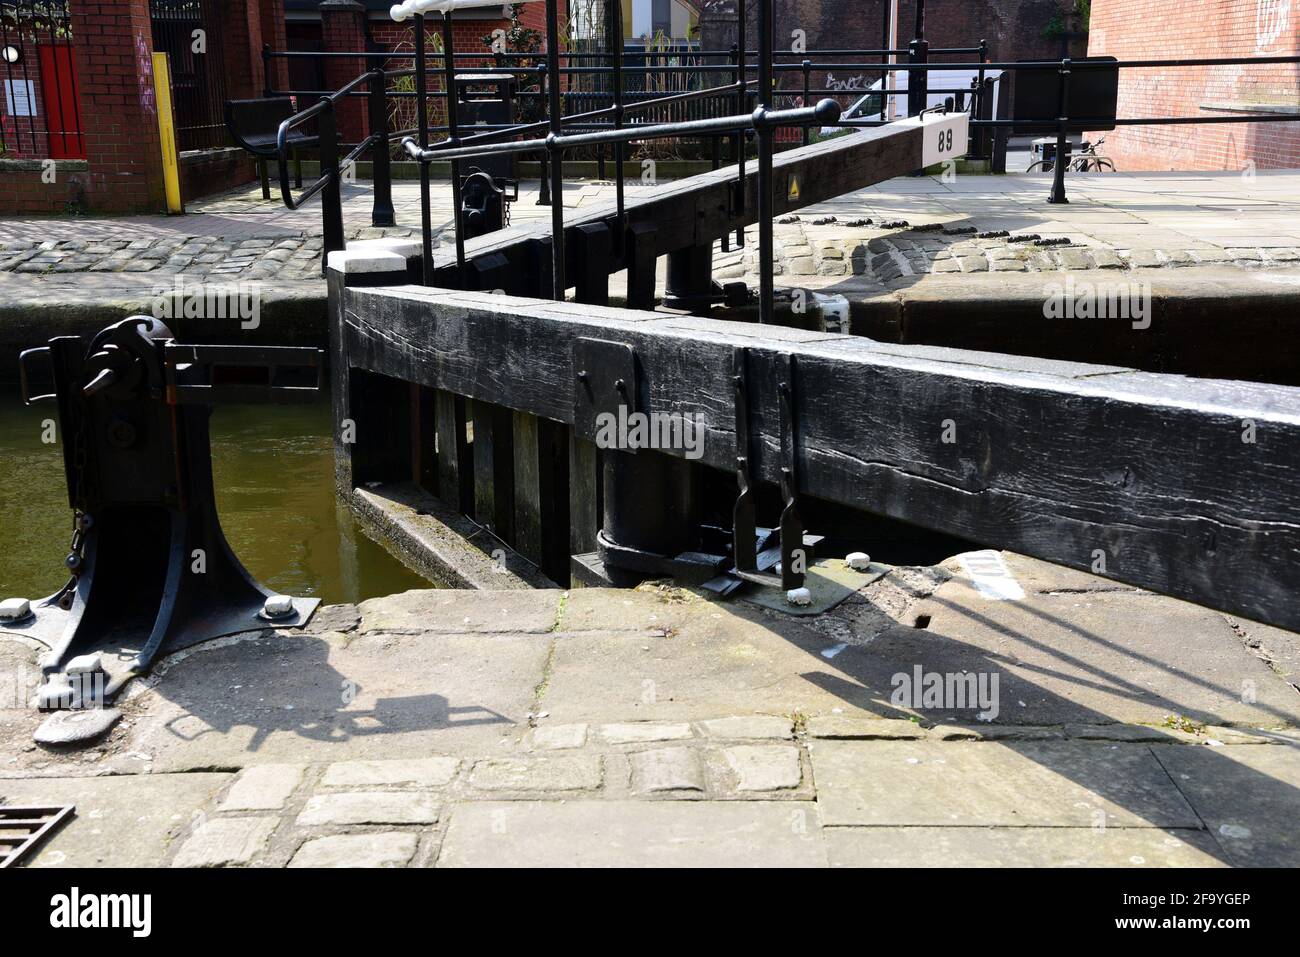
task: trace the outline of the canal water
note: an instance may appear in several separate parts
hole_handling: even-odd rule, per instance
[[[276,592],[303,597],[319,597],[326,603],[354,602],[415,588],[433,587],[364,534],[349,511],[337,504],[333,489],[333,464],[328,401],[305,406],[235,406],[215,409],[212,421],[213,460],[219,512],[224,530],[236,554],[255,577]],[[14,387],[0,387],[0,597],[38,598],[54,592],[67,580],[63,568],[71,531],[71,514],[67,503],[61,445],[42,442],[43,421],[55,415],[52,402],[24,408]]]

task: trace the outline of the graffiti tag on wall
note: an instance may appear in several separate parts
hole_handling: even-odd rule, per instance
[[[1257,0],[1256,19],[1256,51],[1266,50],[1281,38],[1288,35],[1291,28],[1293,0]]]

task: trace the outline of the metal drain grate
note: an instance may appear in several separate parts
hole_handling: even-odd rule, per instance
[[[30,853],[74,812],[74,806],[29,807],[0,805],[0,869],[15,865]]]

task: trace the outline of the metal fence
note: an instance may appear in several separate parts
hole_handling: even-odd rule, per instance
[[[83,159],[85,154],[79,109],[68,0],[5,0],[0,3],[0,82],[3,86],[3,97],[0,101],[0,157],[23,159]]]
[[[149,0],[154,51],[168,54],[172,83],[172,97],[177,124],[177,143],[180,151],[208,149],[228,145],[230,141],[224,122],[224,103],[226,99],[225,67],[222,40],[221,5],[218,0]]]

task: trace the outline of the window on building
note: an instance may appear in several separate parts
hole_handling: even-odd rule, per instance
[[[652,30],[657,33],[661,31],[667,36],[672,36],[672,0],[653,0],[652,11]]]

